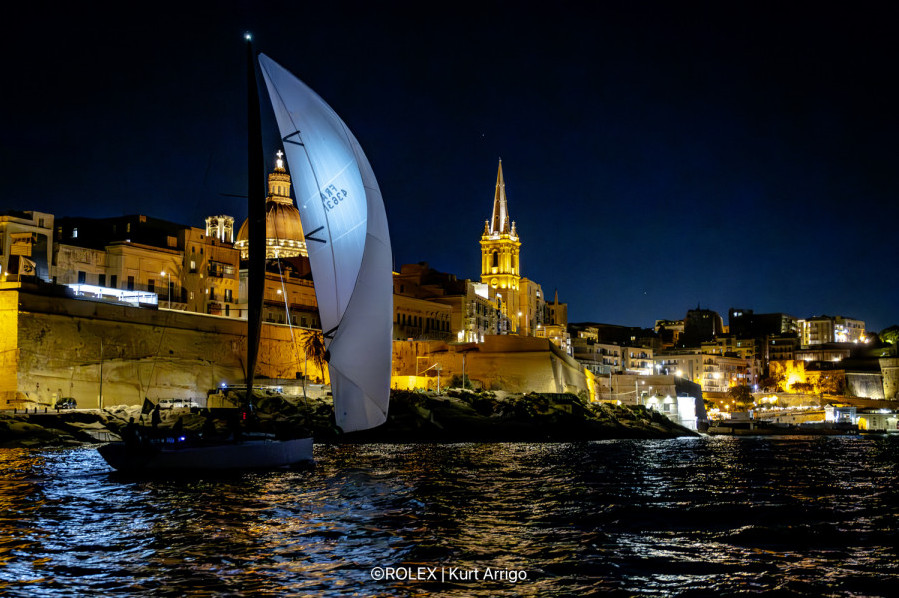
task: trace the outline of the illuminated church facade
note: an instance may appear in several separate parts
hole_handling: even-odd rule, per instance
[[[564,349],[570,350],[567,332],[567,304],[559,304],[557,292],[553,304],[547,302],[540,284],[523,276],[520,259],[521,239],[518,234],[515,222],[511,220],[501,159],[498,168],[491,218],[486,221],[480,240],[481,254],[481,283],[486,286],[489,298],[495,301],[497,308],[508,321],[508,333],[524,336],[537,336],[550,338]]]
[[[521,279],[519,258],[521,243],[516,230],[515,222],[510,220],[501,160],[498,169],[493,208],[491,219],[486,221],[483,233],[480,240],[481,250],[481,283],[489,286],[491,298],[495,299],[498,309],[509,320],[509,333],[517,333],[521,328],[519,313]]]

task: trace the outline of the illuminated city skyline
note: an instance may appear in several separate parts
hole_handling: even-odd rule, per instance
[[[416,17],[397,6],[382,12],[346,4],[331,8],[294,7],[286,15],[271,7],[194,7],[131,18],[115,11],[67,13],[64,7],[48,19],[25,14],[6,42],[16,49],[6,88],[0,209],[39,210],[62,216],[114,216],[137,213],[198,226],[212,213],[245,218],[242,200],[221,195],[243,192],[243,93],[241,31],[254,29],[261,48],[296,71],[343,115],[372,160],[387,206],[397,265],[425,260],[438,270],[479,278],[477,241],[489,212],[498,158],[502,157],[509,204],[522,238],[521,271],[569,304],[571,321],[599,321],[649,327],[657,318],[679,318],[697,303],[723,313],[732,306],[804,317],[825,313],[860,318],[874,331],[895,323],[899,294],[893,226],[897,216],[895,93],[884,83],[890,49],[887,14],[828,15],[783,11],[771,16],[757,9],[665,7],[562,9],[548,19],[496,4],[433,17]]]

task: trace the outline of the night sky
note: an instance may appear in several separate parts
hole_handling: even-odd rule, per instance
[[[0,208],[100,217],[139,213],[202,227],[205,216],[222,213],[245,219],[245,201],[221,195],[246,192],[245,30],[253,31],[259,48],[313,87],[353,129],[375,169],[387,208],[396,265],[421,261],[461,277],[479,278],[479,238],[491,210],[498,158],[502,158],[510,212],[522,237],[522,273],[569,303],[569,319],[650,327],[656,318],[680,318],[697,303],[723,314],[732,306],[804,317],[823,314],[857,317],[875,331],[899,322],[897,118],[897,8],[853,3],[827,13],[822,3],[790,8],[772,4],[603,2],[589,9],[566,3],[524,4],[277,2],[40,4],[4,14]]]

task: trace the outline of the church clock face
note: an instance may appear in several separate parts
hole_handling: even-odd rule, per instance
[[[491,285],[493,288],[497,288],[498,284],[498,280],[495,278],[494,277],[491,281]]]

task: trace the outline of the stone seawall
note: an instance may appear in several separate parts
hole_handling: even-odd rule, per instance
[[[195,398],[222,384],[239,384],[245,381],[246,321],[183,312],[132,307],[95,301],[43,295],[14,288],[0,289],[0,407],[23,406],[27,404],[53,405],[58,397],[74,397],[80,409],[139,404],[147,397],[154,401],[163,398]],[[264,325],[261,339],[258,375],[274,378],[295,378],[305,372],[301,331],[278,325]],[[323,378],[310,359],[306,364],[311,378]]]
[[[417,377],[417,373],[434,380],[426,387],[436,389],[436,368],[440,368],[441,386],[448,386],[452,377],[465,375],[475,386],[489,390],[503,390],[514,393],[536,392],[557,393],[571,392],[575,394],[589,390],[583,367],[547,339],[512,335],[486,336],[483,343],[449,344],[439,341],[394,341],[393,376]]]
[[[165,398],[186,399],[206,397],[207,391],[223,384],[241,384],[245,382],[246,322],[229,318],[162,309],[144,308],[43,294],[13,285],[0,286],[0,408],[53,407],[60,397],[74,397],[79,408],[104,408],[122,405],[140,405],[145,397],[155,401]],[[483,343],[458,345],[439,342],[393,342],[393,372],[395,389],[400,378],[416,378],[411,387],[436,388],[438,363],[443,388],[449,385],[453,376],[465,375],[478,387],[512,392],[583,393],[589,389],[583,368],[547,339],[512,336],[488,336]],[[328,382],[326,365],[321,373],[312,359],[304,359],[304,330],[276,324],[263,324],[257,377],[285,380],[297,379],[307,373],[310,380]]]

